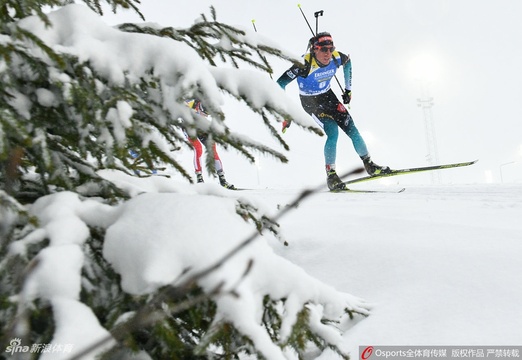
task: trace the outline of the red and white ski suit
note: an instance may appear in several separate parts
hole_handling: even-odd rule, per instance
[[[203,146],[207,147],[206,139],[206,135],[200,135],[198,134],[196,138],[190,138],[185,131],[187,138],[193,146],[194,150],[194,157],[193,161],[194,167],[196,173],[202,173],[201,158],[203,152]],[[208,118],[209,115],[205,112],[202,106],[200,101],[196,100],[190,100],[186,102],[189,107],[195,110],[198,114]],[[214,142],[212,145],[213,155],[214,153],[215,168],[218,173],[223,171],[222,163],[216,148],[216,144]]]

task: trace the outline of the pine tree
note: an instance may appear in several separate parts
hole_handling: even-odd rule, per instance
[[[54,330],[52,309],[46,301],[35,300],[30,307],[12,300],[13,295],[21,293],[25,275],[35,266],[35,256],[48,245],[46,241],[27,244],[25,253],[12,252],[12,246],[38,228],[38,221],[29,215],[27,207],[43,196],[64,191],[74,192],[84,197],[95,197],[109,204],[123,203],[130,195],[98,174],[101,169],[114,169],[133,175],[147,176],[152,169],[170,166],[191,181],[189,173],[176,159],[175,149],[190,146],[181,133],[201,130],[203,121],[193,111],[183,110],[185,98],[197,97],[207,104],[207,109],[219,126],[205,128],[212,141],[237,150],[253,162],[252,150],[270,154],[285,163],[286,157],[278,151],[237,137],[226,127],[225,116],[205,89],[192,85],[170,99],[163,79],[154,68],[138,78],[129,74],[120,82],[113,81],[94,64],[70,53],[57,51],[36,35],[19,25],[19,20],[36,15],[48,26],[53,26],[43,9],[65,6],[69,1],[49,0],[45,1],[5,0],[0,6],[0,184],[4,190],[0,190],[0,318],[3,325],[0,345],[6,345],[15,333],[30,344],[51,342]],[[104,328],[108,329],[119,343],[103,356],[108,359],[123,357],[127,351],[145,351],[154,359],[218,358],[235,359],[240,354],[259,354],[252,341],[228,323],[214,322],[215,308],[212,294],[206,293],[193,281],[184,288],[166,288],[151,296],[135,297],[125,293],[119,285],[119,278],[101,254],[105,229],[90,227],[90,237],[84,246],[85,261],[81,301],[92,309]],[[144,34],[187,45],[211,66],[253,67],[263,72],[272,73],[267,56],[286,57],[277,49],[249,42],[243,31],[219,22],[215,10],[211,7],[209,16],[203,14],[198,22],[188,29],[158,28],[134,24],[119,25],[120,32]],[[311,332],[308,325],[308,310],[303,306],[291,335],[283,344],[279,333],[282,315],[280,309],[285,300],[266,298],[263,322],[277,346],[292,348],[302,354],[311,341],[320,349],[332,347],[341,354],[339,349]],[[269,104],[257,105],[247,95],[220,88],[247,104],[284,148],[289,149],[272,124],[290,116]],[[248,203],[238,203],[237,214],[252,222],[259,232],[267,229],[277,234],[278,224],[259,214]],[[114,12],[123,7],[138,11],[138,0],[106,0]],[[103,12],[99,1],[84,0],[87,6],[101,16]],[[120,320],[128,314],[138,315],[122,325]],[[173,79],[182,78],[182,74],[173,73]],[[26,325],[20,335],[20,324]],[[225,41],[232,46],[220,46]]]

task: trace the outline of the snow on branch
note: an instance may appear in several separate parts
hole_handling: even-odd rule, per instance
[[[15,39],[6,58],[10,72],[0,73],[7,90],[2,93],[11,117],[17,121],[15,130],[5,117],[0,122],[8,131],[5,152],[19,144],[24,150],[24,156],[31,161],[23,163],[28,174],[35,168],[40,177],[40,193],[50,193],[53,186],[70,190],[90,179],[104,189],[112,189],[95,176],[97,169],[110,168],[132,173],[140,170],[128,153],[136,149],[147,166],[160,168],[169,165],[190,180],[189,172],[181,166],[174,151],[191,145],[183,138],[183,130],[191,134],[198,131],[207,134],[209,138],[225,147],[229,145],[250,160],[254,159],[253,150],[272,155],[283,162],[288,161],[284,153],[232,131],[227,127],[222,109],[224,93],[244,103],[257,115],[274,139],[288,151],[288,147],[277,129],[282,119],[293,119],[295,123],[319,134],[323,134],[300,106],[287,99],[286,95],[264,71],[271,72],[264,54],[290,59],[256,33],[237,29],[218,22],[213,18],[210,22],[205,16],[190,29],[162,28],[158,26],[126,24],[118,28],[107,26],[100,16],[87,7],[79,4],[70,4],[48,14],[45,18],[30,16],[12,24],[10,35]],[[211,123],[186,107],[184,100],[195,97],[201,100],[211,116]],[[238,69],[240,63],[251,69]]]
[[[249,216],[237,216],[239,199],[222,189],[210,186],[198,188],[203,192],[163,192],[169,189],[183,189],[169,178],[141,179],[129,177],[128,181],[137,184],[148,184],[149,192],[143,193],[120,205],[112,207],[92,200],[82,200],[74,193],[62,193],[40,198],[31,211],[40,221],[38,238],[49,238],[50,244],[37,255],[38,264],[24,286],[24,301],[43,299],[51,303],[56,316],[81,310],[82,320],[91,336],[82,335],[80,340],[71,330],[77,320],[74,316],[57,318],[53,343],[74,343],[88,352],[94,351],[92,344],[101,345],[100,351],[112,346],[114,340],[122,341],[127,333],[136,327],[154,324],[211,298],[216,308],[209,335],[229,324],[266,358],[283,360],[288,349],[300,352],[298,343],[305,341],[299,332],[309,328],[308,336],[323,348],[333,347],[341,354],[347,353],[342,338],[342,324],[356,314],[369,315],[369,306],[364,301],[348,294],[340,292],[306,274],[302,269],[276,254],[264,239],[259,239],[260,228],[248,221]],[[89,238],[86,228],[106,229],[102,255],[120,276],[122,291],[137,297],[150,297],[143,309],[138,311],[126,330],[120,326],[105,330],[79,298],[82,279],[82,267],[89,267],[89,256],[81,250]],[[271,226],[315,191],[306,190],[287,206],[270,216],[264,204],[251,200],[243,210],[258,211],[256,217],[269,217]],[[190,292],[200,288],[205,295],[183,299]],[[121,182],[128,175],[118,175]],[[170,304],[167,311],[162,304]]]

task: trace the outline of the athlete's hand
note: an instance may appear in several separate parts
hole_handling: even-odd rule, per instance
[[[284,120],[282,124],[282,133],[285,133],[288,127],[289,128],[291,124],[291,121],[289,120]]]
[[[342,96],[343,102],[345,104],[350,104],[351,98],[351,94],[352,94],[351,90],[346,90],[346,88]]]

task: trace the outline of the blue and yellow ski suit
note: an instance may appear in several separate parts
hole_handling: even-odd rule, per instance
[[[312,53],[307,53],[304,57],[304,64],[294,65],[281,75],[277,82],[283,89],[296,78],[298,83],[301,103],[304,109],[323,129],[327,137],[324,149],[326,170],[335,169],[336,151],[339,127],[349,136],[358,155],[363,158],[369,155],[366,144],[355,125],[353,120],[347,109],[338,99],[331,88],[331,81],[339,67],[343,67],[345,90],[351,90],[352,71],[351,60],[349,56],[335,50],[330,61],[327,65],[323,65],[316,60]]]

